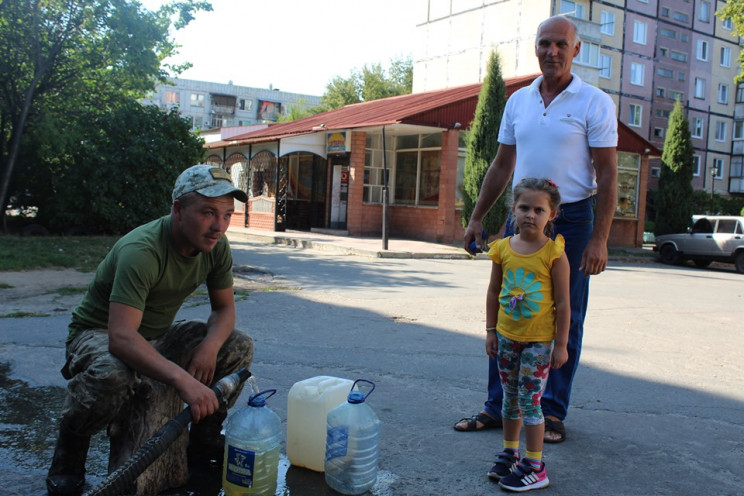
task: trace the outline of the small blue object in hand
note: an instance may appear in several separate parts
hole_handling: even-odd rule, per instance
[[[480,246],[476,244],[475,240],[470,242],[469,247],[469,251],[474,254],[484,252],[483,248],[486,244],[487,238],[488,237],[487,233],[484,229],[482,232],[482,243]]]

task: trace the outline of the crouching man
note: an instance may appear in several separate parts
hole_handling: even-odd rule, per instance
[[[59,435],[47,481],[48,495],[54,496],[80,495],[83,489],[86,459],[91,435],[107,427],[124,405],[131,400],[142,375],[172,386],[191,409],[193,420],[189,442],[191,448],[221,457],[224,441],[220,433],[228,409],[221,407],[211,387],[217,380],[242,368],[250,368],[253,352],[252,338],[235,328],[236,316],[233,287],[231,251],[225,234],[234,210],[234,198],[246,203],[246,193],[234,187],[228,174],[217,166],[197,165],[184,171],[176,180],[170,214],[134,229],[117,242],[99,266],[80,303],[73,311],[66,346],[66,363],[61,373],[69,380]],[[175,316],[185,299],[205,281],[212,309],[207,322],[191,321],[174,322]],[[227,402],[230,407],[239,394],[239,389]]]

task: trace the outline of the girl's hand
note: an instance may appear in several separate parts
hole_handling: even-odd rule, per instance
[[[563,347],[556,346],[553,351],[551,355],[551,368],[555,369],[559,368],[567,362],[568,358],[568,354],[566,346],[561,346]]]
[[[486,352],[489,357],[493,359],[497,358],[498,350],[498,340],[496,332],[488,331],[486,338]]]

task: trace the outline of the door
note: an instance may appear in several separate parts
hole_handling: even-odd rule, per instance
[[[346,217],[348,196],[349,176],[348,160],[346,164],[332,162],[331,201],[330,224],[331,229],[345,230],[347,227]]]

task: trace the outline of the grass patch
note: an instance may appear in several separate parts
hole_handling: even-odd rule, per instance
[[[119,237],[112,236],[66,237],[57,236],[35,237],[24,237],[8,235],[0,235],[0,271],[13,271],[46,268],[71,268],[86,272],[93,272]]]
[[[67,286],[65,287],[57,288],[54,292],[61,296],[69,296],[73,295],[82,294],[86,292],[87,287],[77,287]]]
[[[29,312],[20,311],[16,312],[12,312],[7,314],[0,314],[0,318],[15,318],[36,317],[47,317],[51,314],[41,313],[37,313]]]
[[[9,289],[15,287],[11,285],[6,283],[0,283],[0,289]]]

